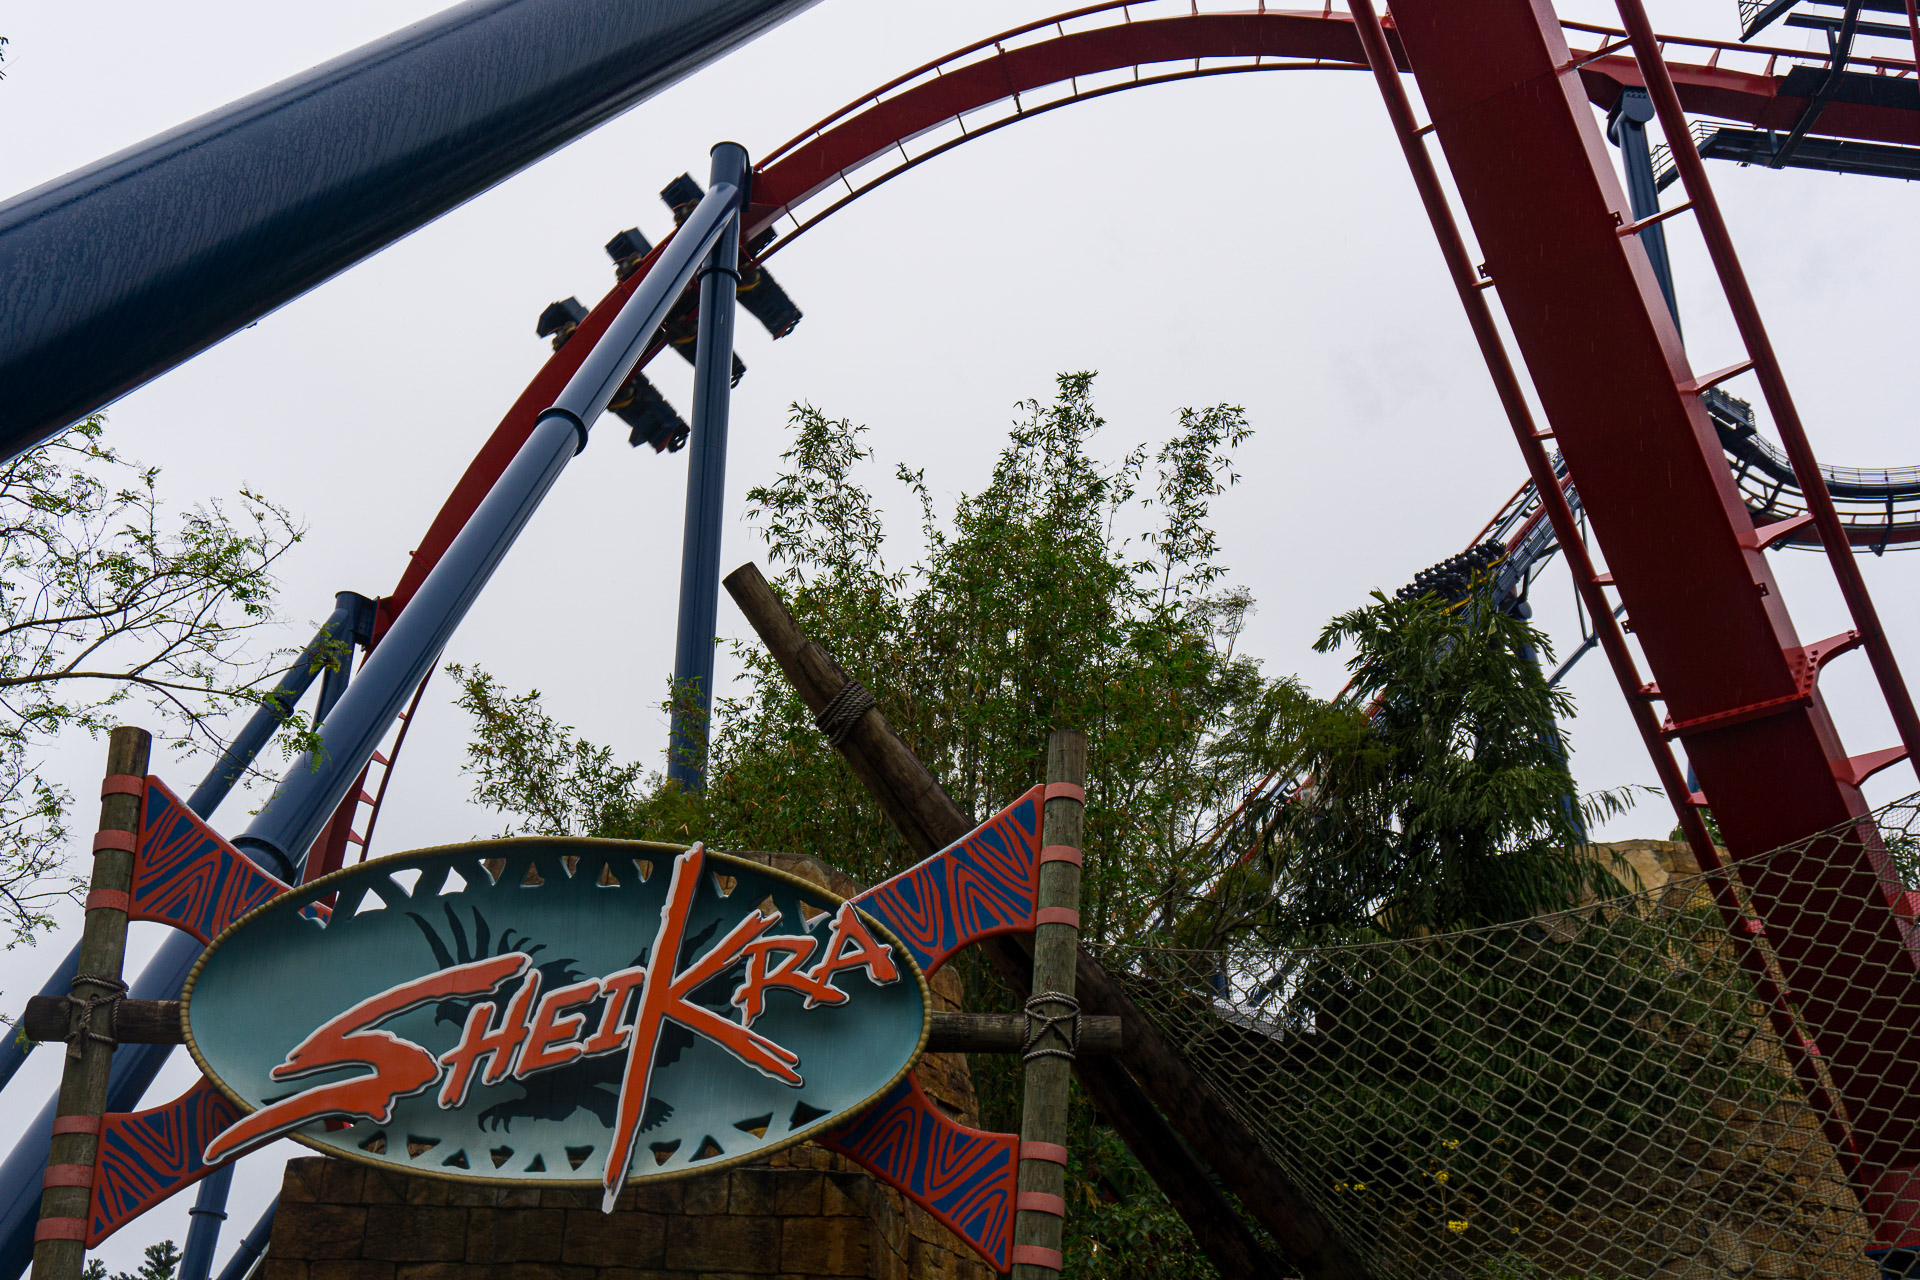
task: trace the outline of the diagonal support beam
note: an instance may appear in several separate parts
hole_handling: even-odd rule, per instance
[[[1313,1280],[1363,1280],[1370,1272],[1314,1206],[1084,948],[1079,951],[1075,984],[1084,1013],[1121,1017],[1127,1046],[1124,1067],[1115,1059],[1078,1058],[1073,1068],[1084,1089],[1161,1187],[1222,1277],[1301,1275]],[[841,738],[836,748],[914,852],[929,856],[975,828],[876,707],[869,707]],[[729,575],[723,583],[811,712],[818,716],[851,682],[829,654],[804,633],[757,567],[749,563]],[[1022,940],[1004,936],[981,943],[1017,998],[1028,996],[1032,959]],[[1216,1175],[1284,1251],[1293,1269],[1282,1269],[1255,1239],[1214,1180]]]
[[[1857,821],[1869,813],[1819,691],[1801,687],[1803,648],[1736,490],[1644,247],[1617,229],[1633,219],[1578,77],[1563,72],[1571,57],[1551,8],[1530,0],[1398,0],[1393,9],[1398,33],[1516,339],[1660,690],[1681,735],[1732,855],[1748,858]],[[1748,883],[1807,1035],[1820,1049],[1850,1130],[1856,1171],[1867,1188],[1903,1186],[1920,1168],[1920,1096],[1905,1086],[1920,1055],[1920,981],[1885,879],[1885,853],[1873,843],[1828,838],[1770,860]],[[1739,719],[1741,709],[1761,706],[1770,713]]]

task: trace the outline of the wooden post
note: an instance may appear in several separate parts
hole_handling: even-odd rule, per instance
[[[1092,957],[1079,950],[1075,985],[1084,1010],[1123,1018],[1126,1067],[1113,1058],[1079,1058],[1073,1069],[1093,1102],[1161,1188],[1224,1280],[1300,1275],[1312,1280],[1367,1280],[1369,1272],[1325,1218]],[[967,834],[977,823],[959,809],[879,712],[870,706],[834,744],[914,851],[931,854]],[[850,679],[827,652],[805,634],[755,565],[748,563],[727,577],[723,583],[810,711],[819,717],[845,691]],[[1022,998],[1028,993],[1032,959],[1018,938],[1002,935],[980,944],[1010,988]],[[1291,1265],[1283,1268],[1252,1234],[1213,1175],[1217,1174],[1285,1252]]]
[[[1033,962],[1032,994],[1026,1002],[1027,1022],[1021,1147],[1012,1273],[1015,1280],[1047,1280],[1061,1271],[1071,1072],[1078,1048],[1080,1015],[1075,993],[1087,744],[1083,732],[1057,729],[1050,735]]]
[[[122,980],[134,860],[152,736],[139,728],[119,727],[110,733],[108,759],[77,973],[72,985],[67,1058],[58,1096],[33,1257],[32,1280],[78,1280],[82,1273],[92,1187],[114,1043],[116,1005],[127,989]]]

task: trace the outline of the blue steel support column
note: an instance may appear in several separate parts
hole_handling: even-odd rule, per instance
[[[470,0],[0,205],[0,456],[12,456],[179,363],[803,9],[811,0]]]
[[[296,882],[308,848],[360,772],[404,703],[437,659],[445,643],[562,470],[586,440],[574,421],[551,416],[541,420],[410,604],[363,666],[358,678],[320,729],[320,757],[305,753],[293,763],[280,786],[235,844],[282,880]]]
[[[220,1225],[228,1216],[226,1209],[235,1163],[222,1166],[200,1182],[193,1207],[189,1211],[189,1225],[178,1273],[180,1280],[207,1280],[220,1234]]]
[[[372,602],[354,592],[337,593],[335,610],[290,667],[264,703],[254,713],[189,798],[186,806],[203,819],[211,815],[303,696],[330,652],[352,644],[357,620]],[[9,1033],[0,1037],[0,1091],[5,1088],[25,1061],[32,1045]],[[40,995],[66,996],[77,969],[79,948],[76,943],[44,982]]]
[[[714,247],[701,273],[690,445],[668,765],[668,775],[689,792],[702,791],[709,740],[725,488],[726,461],[740,238],[736,217]],[[749,171],[747,152],[737,144],[726,141],[713,148],[710,186],[730,185],[744,189]]]
[[[318,769],[307,755],[293,762],[276,794],[242,838],[265,865],[295,879],[311,844],[525,521],[627,376],[736,209],[740,190],[729,186],[709,191],[571,380],[357,676],[321,731],[325,756]],[[0,1167],[0,1280],[15,1280],[29,1265],[54,1104],[51,1098]],[[203,948],[191,935],[173,931],[131,985],[133,999],[174,999]],[[115,1053],[106,1106],[109,1111],[132,1111],[163,1065],[172,1046],[122,1045]]]
[[[220,1273],[219,1280],[243,1280],[254,1263],[264,1252],[269,1242],[272,1226],[277,1212],[278,1200],[277,1195],[246,1236],[234,1255]]]
[[[350,661],[354,644],[364,644],[370,627],[372,601],[357,592],[338,592],[334,612],[288,670],[265,704],[259,707],[186,802],[188,808],[204,820],[213,813],[281,725],[316,676],[325,672],[327,663],[337,658],[343,668]],[[317,722],[329,707],[323,682],[322,706],[315,716]]]
[[[1660,212],[1660,200],[1645,125],[1654,118],[1655,110],[1648,93],[1642,88],[1626,88],[1609,116],[1608,135],[1621,150],[1630,206],[1636,222]],[[1676,296],[1665,237],[1665,225],[1656,224],[1638,233],[1677,328],[1679,324]]]
[[[322,676],[322,683],[314,718],[316,724],[323,722],[346,690],[351,680],[353,649],[371,646],[375,602],[357,593],[342,592],[336,594],[336,610],[350,610],[353,621],[349,644],[344,653],[335,655],[339,660],[326,668]]]
[[[199,1184],[178,1271],[180,1280],[207,1280],[221,1233],[221,1225],[228,1217],[226,1209],[235,1166],[230,1163],[212,1173]],[[354,620],[345,651],[331,656],[337,661],[325,671],[314,720],[322,725],[351,682],[355,646],[371,642],[373,602],[357,593],[343,592],[336,595],[336,612],[347,611]]]
[[[477,595],[569,460],[585,445],[588,430],[628,375],[713,243],[732,221],[740,188],[729,184],[709,191],[550,408],[362,668],[354,684],[321,730],[321,756],[304,755],[292,764],[279,789],[236,842],[285,879],[292,880],[306,852],[366,764],[384,733],[433,664]]]

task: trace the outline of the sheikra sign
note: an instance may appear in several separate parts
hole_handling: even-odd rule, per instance
[[[1004,1272],[1012,1260],[1019,1139],[959,1126],[924,1095],[912,1073],[930,1023],[925,977],[974,941],[1036,928],[1043,787],[1036,787],[949,848],[849,901],[755,863],[704,850],[608,841],[525,839],[454,846],[377,859],[296,888],[274,879],[190,812],[158,777],[131,781],[141,797],[131,890],[100,907],[173,926],[208,944],[184,993],[183,1030],[204,1076],[178,1098],[148,1110],[102,1116],[83,1240],[87,1247],[257,1144],[282,1135],[347,1159],[436,1177],[599,1188],[609,1206],[623,1182],[704,1173],[810,1139],[852,1158],[929,1210]]]
[[[609,1210],[625,1181],[724,1167],[816,1135],[869,1105],[901,1080],[925,1043],[929,1004],[917,960],[876,917],[804,881],[696,846],[683,852],[588,840],[514,840],[428,851],[365,863],[273,900],[227,929],[205,953],[185,992],[188,1041],[210,1079],[249,1112],[211,1138],[202,1157],[214,1164],[283,1135],[349,1158],[446,1176],[599,1185]]]

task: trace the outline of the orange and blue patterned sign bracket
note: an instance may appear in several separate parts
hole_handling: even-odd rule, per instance
[[[167,924],[184,931],[208,945],[226,926],[290,888],[213,831],[157,778],[148,777],[135,865],[130,918]]]
[[[979,1131],[958,1124],[930,1102],[912,1072],[861,1116],[828,1132],[819,1143],[859,1163],[909,1197],[962,1238],[999,1271],[1009,1271],[1020,1145],[1017,1135]],[[886,924],[930,974],[959,951],[990,936],[1034,930],[1045,786],[1036,786],[1007,808],[946,849],[852,900]]]
[[[929,1101],[910,1070],[853,1119],[826,1127],[816,1140],[862,1165],[936,1216],[1000,1271],[1009,1270],[1019,1156],[1018,1138],[959,1126]],[[961,949],[994,935],[1034,929],[1044,787],[1035,787],[967,836],[932,857],[852,900],[855,905],[885,926],[924,973],[936,970]],[[156,778],[147,779],[128,915],[177,927],[210,944],[231,925],[290,889],[213,831]],[[104,1117],[86,1241],[90,1248],[136,1217],[221,1166],[203,1158],[211,1140],[239,1122],[247,1112],[205,1076],[179,1098],[156,1108]],[[328,910],[316,901],[301,913]]]
[[[207,1141],[239,1119],[243,1112],[203,1076],[182,1096],[158,1107],[134,1113],[110,1113],[103,1118],[87,1241],[89,1249],[129,1221],[220,1167],[200,1160]]]
[[[290,887],[264,871],[192,813],[158,777],[147,777],[128,917],[172,925],[207,943],[237,919]],[[161,1106],[134,1113],[110,1113],[103,1117],[86,1243],[91,1249],[134,1218],[220,1167],[200,1159],[208,1140],[240,1117],[240,1110],[203,1077],[178,1098]]]
[[[959,1125],[930,1101],[911,1072],[865,1114],[819,1138],[820,1144],[857,1162],[908,1196],[968,1243],[998,1270],[1008,1271],[1016,1200],[1020,1142],[1016,1135],[981,1131]]]
[[[923,972],[932,974],[959,950],[994,935],[1033,931],[1039,872],[1038,854],[1045,786],[1036,786],[994,817],[947,848],[852,900],[880,920],[912,951]]]

